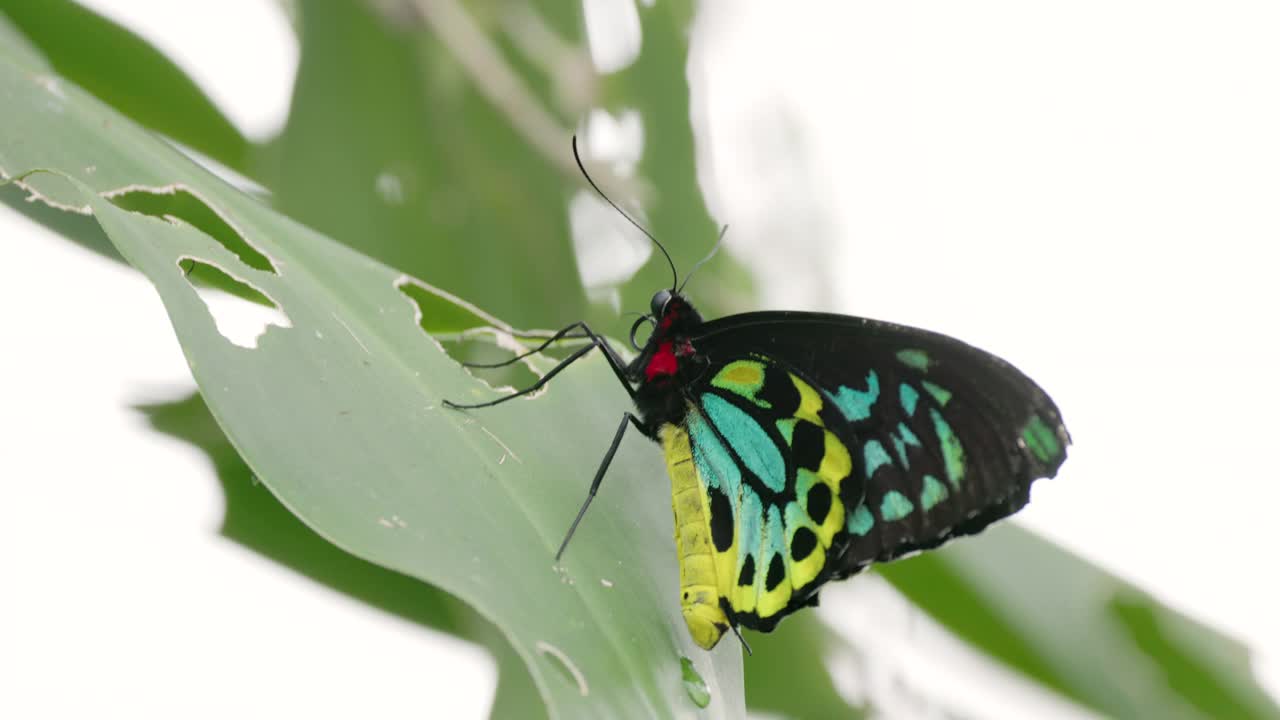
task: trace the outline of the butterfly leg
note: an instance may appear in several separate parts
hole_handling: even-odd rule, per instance
[[[531,340],[544,339],[549,338],[548,331],[542,330],[527,331],[515,329],[508,329],[503,332],[514,337]],[[581,321],[573,323],[555,334],[566,332],[580,325]],[[584,335],[575,337],[587,337]]]
[[[543,343],[536,348],[514,356],[504,361],[496,363],[475,363],[467,362],[462,364],[467,367],[480,368],[498,368],[507,366],[525,358],[542,352],[553,343],[562,340],[576,340],[590,338],[585,334],[571,335],[570,333],[579,329],[585,329],[584,324],[580,321],[567,326],[546,339]]]
[[[643,424],[636,416],[629,412],[625,412],[612,441],[598,468],[590,486],[587,496],[579,510],[555,555],[555,562],[559,562],[569,542],[595,496],[602,482],[604,476],[623,438],[629,424],[633,425],[643,434],[648,434]]]
[[[748,656],[753,655],[751,648],[742,635],[739,630],[737,622],[730,621],[730,628],[742,646]]]
[[[550,370],[531,386],[495,400],[472,404],[459,404],[445,399],[442,404],[455,409],[472,409],[493,406],[533,392],[541,388],[552,378],[564,369],[596,347],[600,348],[611,368],[634,401],[635,391],[626,376],[625,365],[614,349],[600,336],[591,331],[584,323],[577,323],[592,343],[573,352]],[[563,331],[568,332],[571,326]]]

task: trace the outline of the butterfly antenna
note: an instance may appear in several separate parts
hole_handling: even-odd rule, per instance
[[[696,270],[713,258],[718,251],[729,227],[727,224],[722,227],[718,238],[715,244],[707,256],[698,261],[690,270],[685,279],[680,285],[677,294],[681,294],[683,290]]]
[[[576,136],[572,137],[573,154],[581,173],[594,190],[611,206],[654,243],[666,258],[673,274],[672,289],[675,293],[678,280],[678,274],[671,257],[663,245],[647,230],[609,198],[592,179],[586,169],[579,153]]]

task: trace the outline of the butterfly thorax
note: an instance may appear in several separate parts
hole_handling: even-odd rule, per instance
[[[627,368],[627,376],[636,386],[636,405],[642,419],[652,438],[657,439],[657,430],[665,424],[680,425],[687,411],[688,403],[683,390],[699,379],[706,370],[707,360],[695,347],[694,340],[703,323],[701,316],[683,296],[664,289],[654,296],[652,306],[653,332],[639,355]]]

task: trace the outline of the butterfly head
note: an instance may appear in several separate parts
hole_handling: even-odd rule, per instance
[[[684,295],[672,290],[664,289],[657,292],[651,300],[651,312],[650,317],[655,327],[655,335],[686,335],[703,322],[702,318]]]
[[[665,289],[656,293],[651,300],[651,314],[641,316],[632,327],[631,342],[641,353],[630,367],[629,374],[638,382],[668,382],[678,376],[684,363],[696,354],[691,338],[695,337],[703,319],[685,297],[678,292]],[[641,347],[636,341],[636,330],[644,323],[649,323],[653,329],[647,341]]]

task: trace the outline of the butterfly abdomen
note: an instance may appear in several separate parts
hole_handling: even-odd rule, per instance
[[[714,647],[729,626],[729,621],[721,607],[707,496],[702,490],[697,477],[688,434],[682,426],[664,423],[657,431],[662,443],[671,481],[676,545],[679,562],[682,612],[694,641],[706,650]]]

